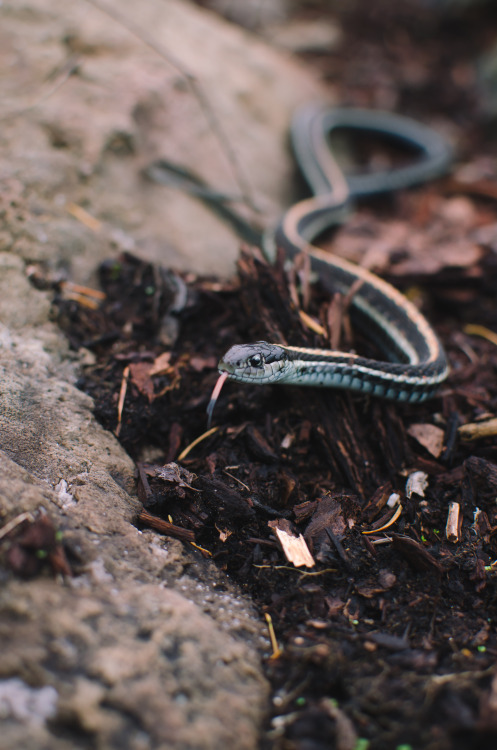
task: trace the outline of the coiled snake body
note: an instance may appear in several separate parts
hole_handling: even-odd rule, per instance
[[[341,220],[354,199],[409,187],[440,175],[446,171],[451,160],[451,150],[443,138],[430,129],[407,118],[389,113],[356,109],[324,109],[311,105],[300,110],[293,121],[291,133],[293,148],[299,165],[314,195],[292,206],[283,216],[273,236],[275,245],[284,249],[290,259],[302,252],[309,254],[312,270],[318,273],[322,285],[332,293],[339,292],[346,294],[354,286],[350,313],[355,324],[377,343],[385,357],[382,361],[340,351],[304,348],[260,342],[232,346],[219,362],[220,382],[209,407],[210,414],[225,378],[252,384],[280,383],[348,389],[398,401],[418,402],[432,396],[448,373],[448,365],[442,345],[423,315],[396,289],[366,269],[321,250],[313,244],[318,235]],[[355,175],[345,174],[339,166],[330,147],[329,135],[335,129],[373,132],[397,141],[415,151],[419,157],[414,164],[386,171]]]

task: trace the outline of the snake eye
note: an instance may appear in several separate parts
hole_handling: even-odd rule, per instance
[[[262,355],[258,354],[255,354],[248,359],[248,362],[249,366],[256,368],[260,367],[263,363],[263,359]]]

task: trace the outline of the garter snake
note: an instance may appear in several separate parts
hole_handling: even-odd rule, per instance
[[[409,187],[440,175],[446,171],[451,160],[451,149],[440,135],[429,128],[406,117],[384,112],[348,108],[328,109],[310,104],[297,112],[291,127],[291,139],[297,162],[314,195],[290,207],[284,214],[272,237],[275,245],[283,248],[290,260],[303,251],[309,256],[312,270],[318,273],[321,285],[329,291],[345,294],[354,286],[350,312],[353,323],[378,345],[385,359],[376,360],[341,351],[305,348],[260,342],[232,346],[219,362],[220,377],[208,410],[210,415],[225,378],[252,384],[280,383],[348,389],[398,401],[417,402],[432,396],[448,373],[448,365],[442,345],[423,315],[395,288],[366,269],[319,249],[314,243],[320,233],[341,221],[355,199]],[[370,132],[395,141],[415,152],[417,157],[413,163],[389,170],[350,175],[341,169],[331,149],[330,134],[337,129]]]

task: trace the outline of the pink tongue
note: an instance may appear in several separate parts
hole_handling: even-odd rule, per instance
[[[207,408],[208,422],[208,428],[210,428],[214,409],[224,383],[228,376],[228,372],[222,372],[219,377],[214,388]]]

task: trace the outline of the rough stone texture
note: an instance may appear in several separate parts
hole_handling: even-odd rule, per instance
[[[108,254],[112,245],[136,248],[166,265],[223,274],[232,269],[239,243],[230,229],[197,201],[174,188],[154,185],[141,176],[140,169],[159,156],[190,168],[223,193],[239,197],[244,187],[236,178],[229,156],[230,145],[258,212],[240,203],[234,204],[245,216],[266,226],[274,222],[290,199],[288,188],[292,168],[285,140],[290,116],[298,104],[323,95],[319,86],[302,68],[237,27],[182,0],[149,0],[138,4],[130,0],[109,5],[136,24],[160,46],[174,66],[130,32],[83,0],[28,0],[22,4],[5,2],[0,9],[0,67],[13,73],[0,81],[0,93],[6,114],[2,122],[0,146],[8,144],[11,157],[2,167],[2,175],[22,184],[42,221],[28,221],[16,250],[27,260],[42,260],[64,266],[71,265],[71,275],[84,279],[90,254],[93,268],[103,252]],[[72,202],[83,207],[104,223],[95,233],[66,213]],[[193,93],[186,74],[193,76],[221,130],[214,129],[202,101]]]
[[[113,436],[94,421],[91,400],[75,388],[79,361],[50,319],[50,294],[33,288],[28,278],[35,272],[91,283],[98,261],[124,248],[152,260],[201,271],[229,273],[239,245],[233,234],[202,206],[177,190],[150,185],[140,175],[140,168],[160,155],[192,168],[224,193],[241,193],[225,148],[220,146],[184,74],[131,33],[84,0],[25,0],[0,5],[0,67],[11,74],[1,76],[0,181],[0,635],[0,709],[3,748],[66,748],[199,750],[256,747],[267,700],[267,686],[261,672],[260,654],[269,648],[261,623],[249,605],[197,551],[132,525],[140,504],[134,495],[134,466]],[[272,222],[286,201],[291,165],[283,143],[290,112],[300,101],[320,95],[320,88],[304,70],[249,35],[183,0],[120,1],[112,6],[143,28],[201,84],[260,206],[259,221]],[[48,567],[32,579],[21,580],[8,566],[16,532],[4,533],[22,514],[50,519],[62,534],[74,577],[55,577]]]
[[[2,653],[0,660],[0,710],[3,717],[2,748],[24,747],[181,748],[255,747],[267,693],[256,648],[262,633],[247,604],[225,583],[215,569],[186,553],[180,543],[138,530],[131,523],[139,505],[133,493],[133,464],[112,436],[94,421],[90,399],[59,375],[73,370],[58,332],[47,323],[36,329],[25,328],[21,336],[0,326],[0,525],[26,513],[47,513],[62,533],[77,575],[64,582],[51,579],[48,573],[31,581],[19,582],[1,565],[0,626]],[[27,286],[23,297],[13,272],[12,316],[45,296]],[[6,552],[12,541],[5,539],[1,548]],[[58,357],[48,352],[58,346]]]
[[[254,726],[259,718],[262,692],[255,699],[254,688],[263,686],[257,667],[248,656],[249,648],[225,618],[225,630],[210,616],[202,612],[200,595],[195,603],[179,593],[157,583],[146,583],[151,574],[143,573],[140,580],[116,577],[106,571],[98,557],[89,573],[64,586],[52,580],[38,580],[36,587],[13,581],[0,593],[0,607],[3,656],[0,665],[0,685],[13,674],[25,685],[38,690],[48,686],[55,690],[50,706],[49,723],[39,721],[39,712],[31,711],[25,716],[7,715],[2,728],[2,746],[6,748],[35,747],[206,748],[232,747],[251,748],[255,746]],[[225,601],[233,623],[241,630],[245,614],[243,606],[226,594]],[[210,592],[205,585],[200,586],[207,601]],[[128,574],[138,571],[134,565],[129,565]],[[164,562],[169,554],[163,550]]]

